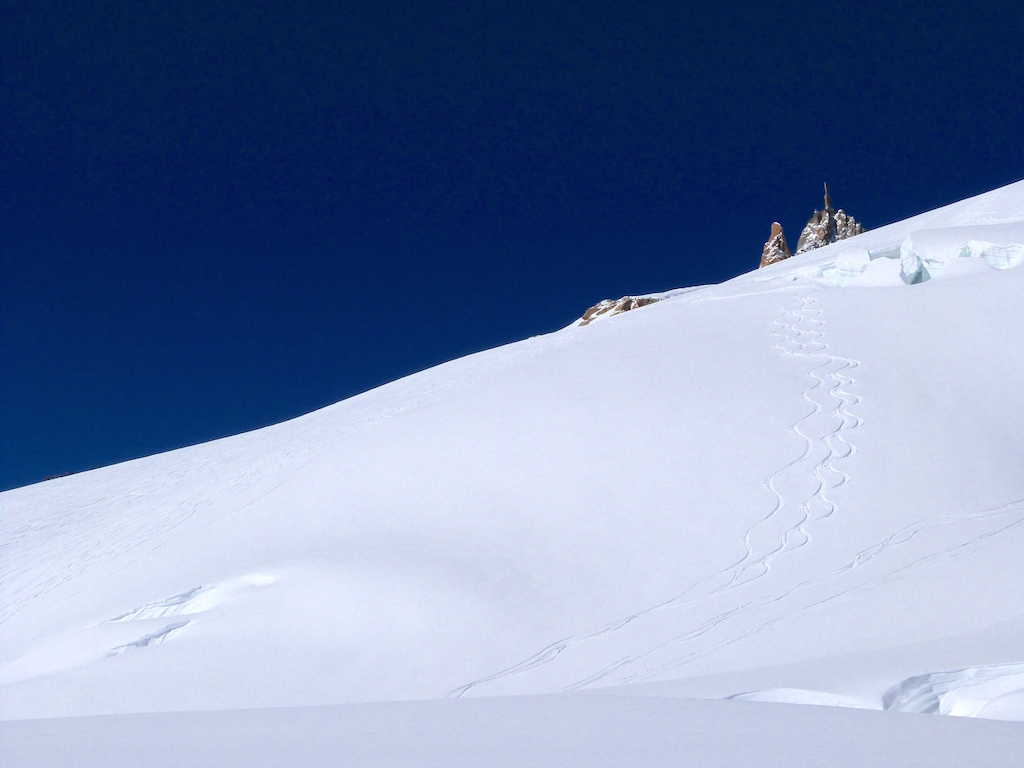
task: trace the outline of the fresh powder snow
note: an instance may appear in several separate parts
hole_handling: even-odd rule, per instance
[[[4,765],[525,765],[740,765],[1019,765],[1024,748],[1024,406],[1020,394],[1024,376],[1024,181],[794,257],[717,285],[670,291],[653,304],[450,362],[274,427],[0,493],[0,761]]]

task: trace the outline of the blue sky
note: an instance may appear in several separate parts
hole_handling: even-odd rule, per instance
[[[721,280],[755,267],[772,220],[782,221],[791,243],[821,198],[821,183],[828,180],[835,202],[872,228],[1024,177],[1023,10],[1018,3],[989,3],[954,13],[932,3],[876,4],[630,4],[477,2],[433,4],[277,3],[174,4],[36,2],[7,4],[0,32],[0,316],[2,320],[0,488],[8,488],[275,423],[454,357],[561,327],[601,298]]]

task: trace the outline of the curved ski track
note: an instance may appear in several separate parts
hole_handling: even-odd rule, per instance
[[[801,453],[766,477],[763,483],[773,498],[769,511],[746,531],[743,541],[744,553],[728,567],[692,583],[675,596],[592,630],[560,639],[522,662],[454,689],[445,696],[457,698],[471,690],[545,666],[581,644],[601,640],[669,610],[687,609],[668,637],[604,665],[558,690],[573,691],[602,682],[614,685],[644,681],[837,601],[876,587],[936,561],[973,551],[995,538],[1024,526],[1024,499],[979,512],[954,514],[922,521],[903,528],[859,552],[838,567],[794,584],[780,583],[774,596],[750,596],[748,587],[768,575],[777,559],[812,543],[812,527],[836,514],[838,507],[832,496],[851,479],[838,463],[854,457],[857,448],[850,440],[863,421],[851,411],[861,400],[851,390],[859,361],[833,354],[823,338],[821,310],[815,308],[820,287],[815,287],[780,311],[773,323],[774,346],[782,355],[806,358],[814,364],[807,373],[811,383],[801,394],[810,409],[788,428],[802,443]],[[882,563],[881,557],[939,527],[993,522],[997,527],[978,533],[955,545],[930,549],[906,563]],[[751,626],[738,625],[723,638],[704,644],[695,643],[716,628],[760,609],[800,596],[811,601]],[[786,490],[787,480],[810,476],[814,489],[797,504]],[[832,583],[869,564],[882,570],[851,585]],[[832,428],[816,441],[810,432],[815,419],[830,418]],[[703,605],[712,607],[712,616],[700,621],[698,611]],[[815,586],[827,590],[824,596],[805,595]],[[726,603],[714,608],[720,598]]]
[[[851,457],[857,450],[846,437],[861,425],[861,419],[848,410],[861,399],[847,390],[855,381],[848,373],[859,365],[858,361],[833,355],[823,340],[821,310],[813,309],[815,288],[805,296],[795,298],[792,303],[796,307],[783,309],[773,323],[774,347],[785,355],[810,358],[817,363],[808,373],[812,383],[801,395],[811,409],[788,428],[803,444],[799,455],[763,480],[773,499],[769,512],[746,531],[743,542],[744,551],[739,559],[722,570],[692,583],[675,596],[591,631],[563,638],[518,664],[450,691],[446,697],[458,698],[474,688],[534,669],[552,661],[571,647],[618,631],[653,613],[688,606],[723,595],[767,575],[775,558],[806,545],[811,537],[805,525],[828,518],[835,513],[837,507],[828,495],[848,482],[850,476],[834,465],[836,461]],[[743,610],[747,604],[738,604],[717,615],[707,622],[654,648],[640,651],[562,689],[574,690],[588,686],[656,650],[697,637]],[[794,517],[788,521],[783,519],[789,506],[779,487],[781,477],[794,472],[810,473],[814,480],[814,491],[794,510]],[[834,418],[834,428],[815,442],[801,426],[823,412]]]

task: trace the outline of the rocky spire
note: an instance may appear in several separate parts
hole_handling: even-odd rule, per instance
[[[808,251],[860,234],[865,231],[864,227],[841,209],[837,210],[833,207],[832,200],[826,183],[824,187],[824,206],[822,210],[816,210],[803,230],[797,243],[796,255]],[[776,222],[772,224],[769,240],[764,245],[760,266],[764,267],[789,258],[793,255],[788,249],[781,225]]]
[[[846,214],[841,208],[835,215],[836,227],[835,240],[838,241],[863,233],[865,230],[862,224]]]
[[[771,226],[770,237],[764,246],[760,266],[763,267],[789,258],[793,255],[788,248],[781,224],[775,221]]]
[[[832,205],[831,198],[825,183],[824,209],[814,212],[801,234],[797,244],[796,254],[800,254],[861,233],[865,230],[854,218],[847,215],[842,209],[836,210]]]

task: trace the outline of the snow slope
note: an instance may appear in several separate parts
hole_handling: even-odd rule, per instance
[[[733,768],[746,765],[780,768],[799,766],[918,768],[925,766],[1019,768],[1021,731],[1016,723],[869,712],[847,709],[724,701],[690,701],[671,698],[561,695],[555,696],[491,697],[457,701],[394,702],[272,709],[178,712],[0,722],[0,763],[6,766],[117,766],[251,768],[288,765],[301,766],[420,767],[609,766]]]
[[[456,360],[277,426],[0,494],[0,716],[6,744],[34,743],[55,728],[71,741],[47,741],[54,750],[110,728],[130,730],[143,753],[161,728],[208,727],[206,716],[29,723],[30,718],[331,705],[284,715],[217,716],[227,729],[272,718],[279,728],[303,711],[315,719],[412,718],[419,728],[512,707],[525,723],[549,706],[594,713],[592,723],[612,721],[621,707],[656,709],[739,730],[771,718],[837,734],[831,748],[883,727],[904,734],[904,765],[920,747],[951,757],[978,746],[997,765],[1006,744],[1024,745],[1018,724],[921,725],[905,712],[932,712],[1004,720],[1024,720],[1024,441],[1022,437],[1024,181],[712,286],[672,291],[649,307]],[[495,721],[473,742],[484,751],[503,741]],[[444,698],[463,700],[411,706],[356,703]],[[652,724],[668,759],[680,746]],[[492,706],[472,699],[528,693]],[[3,764],[35,764],[30,748]],[[393,754],[365,734],[354,741]]]

